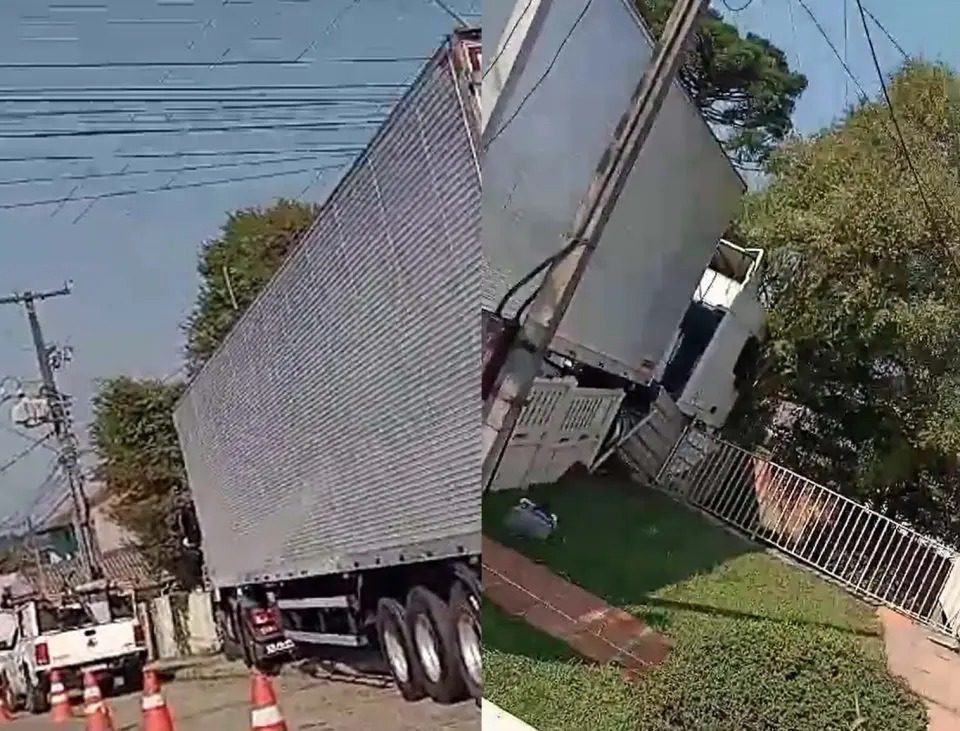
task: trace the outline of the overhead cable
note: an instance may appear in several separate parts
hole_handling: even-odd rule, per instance
[[[213,180],[182,183],[146,188],[115,191],[99,194],[62,197],[13,203],[0,203],[0,209],[6,210],[35,207],[80,201],[102,200],[104,199],[195,188],[296,175],[315,172],[327,166],[315,166],[306,168]],[[343,165],[330,166],[330,169],[343,167]]]

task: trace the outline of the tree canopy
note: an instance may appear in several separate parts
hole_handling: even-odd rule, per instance
[[[181,453],[172,417],[173,408],[183,389],[182,384],[151,380],[139,380],[123,376],[101,381],[92,403],[94,418],[90,431],[92,445],[98,461],[97,476],[109,492],[111,517],[128,530],[141,542],[146,554],[159,565],[174,571],[181,556],[180,536],[173,523],[177,508],[189,502]]]
[[[98,477],[104,481],[110,494],[112,517],[136,536],[153,562],[181,576],[186,562],[179,525],[176,521],[178,510],[190,504],[183,461],[172,417],[173,409],[184,388],[184,383],[119,377],[102,381],[93,400],[94,420],[90,433],[98,463]],[[317,215],[317,206],[282,199],[267,207],[243,209],[229,215],[218,237],[201,245],[198,269],[201,281],[192,313],[184,327],[186,338],[185,356],[188,373],[195,374],[220,344],[238,318],[267,283]]]
[[[752,33],[743,36],[714,9],[707,9],[694,42],[686,54],[679,78],[707,120],[720,128],[728,153],[740,164],[762,161],[792,131],[792,116],[796,102],[807,86],[806,76],[790,69],[784,52],[764,38]],[[656,37],[660,37],[675,0],[635,0],[641,15]]]
[[[888,108],[882,100],[864,102],[832,127],[810,138],[790,141],[768,160],[769,186],[748,197],[735,234],[747,244],[764,248],[770,261],[764,284],[769,301],[768,335],[759,379],[751,396],[742,402],[735,428],[752,439],[778,445],[778,456],[805,474],[865,500],[884,511],[947,538],[960,539],[960,336],[960,228],[957,223],[960,196],[957,93],[960,79],[945,66],[911,61],[891,78],[890,95],[916,177],[902,149]]]
[[[243,209],[229,214],[218,237],[203,244],[200,254],[198,268],[200,286],[193,311],[185,326],[187,367],[190,373],[196,372],[217,348],[238,317],[255,298],[317,215],[318,206],[282,199],[268,207]]]

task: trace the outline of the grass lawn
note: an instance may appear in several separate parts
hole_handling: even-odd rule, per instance
[[[567,646],[486,604],[483,613],[485,656],[485,696],[543,731],[599,731],[630,729],[649,731],[794,731],[861,730],[921,731],[926,728],[926,714],[919,700],[887,673],[879,627],[872,609],[807,572],[795,568],[716,527],[665,497],[629,483],[579,477],[529,491],[532,499],[548,503],[559,518],[559,531],[547,541],[515,539],[503,531],[503,517],[521,495],[515,491],[493,493],[484,500],[484,532],[536,559],[572,581],[641,617],[670,637],[675,645],[667,661],[636,684],[627,684],[615,669],[582,662]]]

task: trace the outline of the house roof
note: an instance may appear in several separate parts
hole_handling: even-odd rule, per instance
[[[173,576],[152,566],[141,551],[135,547],[126,547],[106,552],[101,557],[101,563],[105,579],[122,588],[141,590],[155,588],[173,581]],[[58,591],[77,582],[75,578],[79,574],[80,564],[76,558],[43,568],[43,582],[35,567],[25,569],[24,576],[34,588],[49,591]]]

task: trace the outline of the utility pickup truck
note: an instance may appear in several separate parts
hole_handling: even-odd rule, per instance
[[[0,657],[0,679],[8,708],[15,710],[25,709],[32,713],[43,713],[49,709],[50,676],[53,670],[59,670],[68,689],[80,687],[84,670],[95,673],[106,691],[112,690],[118,682],[125,690],[140,687],[147,652],[144,633],[135,615],[130,597],[104,592],[99,597],[83,596],[66,597],[62,600],[32,599],[15,605],[16,628],[11,650]]]

